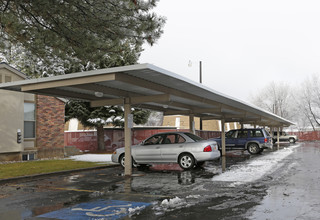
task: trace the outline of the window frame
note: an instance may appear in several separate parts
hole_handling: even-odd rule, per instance
[[[36,103],[32,102],[24,102],[24,127],[23,138],[26,139],[35,139],[36,137]],[[33,119],[26,119],[26,105],[33,105]],[[32,127],[33,131],[26,132],[30,129],[29,128],[28,126],[28,130],[26,126],[28,123],[30,126],[30,122],[32,123]],[[28,135],[28,136],[25,135],[29,134],[30,132],[32,135],[33,136]]]

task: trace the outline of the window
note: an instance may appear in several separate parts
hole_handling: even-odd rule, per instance
[[[175,143],[175,134],[168,134],[164,140],[162,144],[170,144]]]
[[[12,81],[12,77],[7,75],[5,75],[5,84],[7,82],[11,82]]]
[[[252,137],[264,137],[262,131],[260,130],[252,130]]]
[[[266,130],[264,129],[262,130],[265,135],[266,136],[270,136],[269,132]]]
[[[237,138],[247,138],[248,134],[248,131],[246,130],[240,130],[239,129]]]
[[[156,135],[154,136],[153,136],[145,141],[144,145],[149,145],[160,144],[162,142],[163,136],[161,135]]]
[[[0,74],[0,83],[2,83],[2,74]]]
[[[235,138],[237,134],[237,131],[235,130],[232,130],[228,131],[225,135],[226,138]]]
[[[184,134],[196,142],[204,140],[202,138],[198,136],[191,133],[184,133]]]
[[[24,103],[24,138],[35,138],[35,104],[33,103]]]
[[[177,134],[167,134],[166,137],[162,143],[163,144],[168,144],[183,143],[186,141],[181,135]]]
[[[184,143],[186,140],[180,135],[176,135],[176,139],[175,143]]]
[[[25,161],[31,160],[35,160],[35,154],[33,153],[31,154],[23,154],[22,156],[22,160]]]

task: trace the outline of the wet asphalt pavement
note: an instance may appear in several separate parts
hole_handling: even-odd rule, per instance
[[[320,219],[320,142],[290,145],[282,144],[279,150],[292,149],[292,153],[278,162],[278,166],[258,179],[236,184],[231,181],[215,181],[214,177],[222,175],[222,161],[207,162],[204,167],[189,171],[182,171],[178,165],[160,165],[153,167],[133,170],[133,176],[129,178],[123,176],[123,171],[120,166],[98,170],[78,172],[68,174],[42,177],[3,184],[0,184],[0,219],[113,219],[154,219]],[[245,152],[228,152],[226,159],[226,172],[238,166],[246,167],[250,161],[260,161],[259,159],[277,152],[276,146],[274,151],[266,151],[259,155],[252,156]],[[113,211],[113,215],[102,213],[108,209],[101,207],[101,203],[108,201],[116,202],[108,207],[118,207],[118,211]],[[126,210],[120,208],[119,201],[127,201],[138,204],[136,209]],[[92,204],[99,204],[92,208],[80,208],[79,204],[88,207]],[[83,212],[81,217],[72,214],[79,210]],[[56,215],[46,215],[52,212]],[[264,166],[257,162],[257,166]],[[141,206],[141,202],[148,205]],[[120,213],[117,217],[116,213]]]

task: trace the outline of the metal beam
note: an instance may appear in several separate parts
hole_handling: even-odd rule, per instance
[[[166,108],[159,106],[152,105],[146,104],[136,104],[131,106],[138,108],[142,108],[156,111],[163,112],[165,108],[166,109],[170,109],[170,107]],[[172,108],[171,110],[173,110]]]
[[[140,104],[153,102],[160,103],[165,103],[170,101],[170,95],[168,94],[164,94],[160,95],[143,96],[133,97],[128,97],[125,99],[129,99],[131,104]],[[123,105],[124,101],[123,97],[118,99],[108,99],[92,101],[91,103],[91,107],[95,107],[111,105]]]
[[[50,93],[51,96],[61,97],[68,98],[72,98],[80,100],[87,100],[85,101],[91,100],[95,100],[99,99],[92,94],[92,95],[87,94],[83,94],[75,92],[69,91],[67,92],[63,90],[59,89],[43,89],[35,92],[37,94],[42,94],[46,95],[46,94]],[[82,98],[79,98],[80,97]]]
[[[138,96],[142,94],[139,94],[130,92],[119,89],[113,88],[98,84],[85,84],[81,85],[76,85],[71,87],[82,89],[89,91],[96,92],[101,92],[105,94],[117,96],[128,97],[131,95],[133,95]]]
[[[191,114],[191,111],[189,110],[165,110],[163,111],[164,115],[187,115]]]
[[[211,108],[201,109],[194,107],[192,108],[188,108],[191,110],[184,110],[178,111],[180,110],[168,111],[164,111],[164,115],[189,115],[191,113],[198,114],[202,116],[200,117],[207,115],[204,113],[221,114],[221,108]],[[201,115],[202,114],[204,115]]]
[[[99,75],[82,77],[76,78],[59,80],[53,81],[36,83],[25,85],[21,85],[21,91],[24,92],[32,91],[42,89],[50,89],[52,88],[70,86],[83,84],[94,83],[104,81],[113,81],[117,78],[115,74],[108,74],[106,75]]]

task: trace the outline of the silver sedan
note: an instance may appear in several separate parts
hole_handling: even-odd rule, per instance
[[[131,152],[134,165],[144,165],[156,163],[178,163],[182,169],[187,170],[191,169],[195,166],[201,166],[206,161],[214,160],[219,158],[220,154],[217,143],[214,141],[205,140],[191,133],[185,132],[169,132],[165,133],[161,133],[153,135],[138,145],[131,146]],[[124,163],[125,157],[124,152],[125,152],[124,148],[119,148],[112,154],[112,162],[119,163],[124,167]]]

